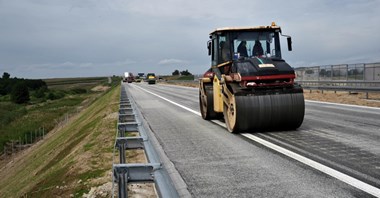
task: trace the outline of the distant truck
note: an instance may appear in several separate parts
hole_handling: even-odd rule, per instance
[[[130,72],[125,72],[124,75],[123,82],[133,83],[132,82],[134,81],[134,77],[132,73]]]
[[[148,84],[155,84],[156,82],[156,77],[154,73],[148,73],[146,77],[146,82],[147,80]]]

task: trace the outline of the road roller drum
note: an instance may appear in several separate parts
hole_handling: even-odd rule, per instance
[[[203,90],[204,92],[205,93],[200,92],[199,95],[199,102],[201,106],[201,113],[202,117],[206,120],[217,119],[223,117],[223,115],[224,114],[215,112],[213,106],[214,108],[213,90],[212,86],[208,85],[206,85]]]
[[[302,124],[304,116],[304,100],[303,93],[292,93],[290,94],[260,95],[256,96],[234,96],[230,103],[224,105],[224,112],[227,129],[232,132],[252,130],[256,131],[265,130],[273,130],[278,129],[282,130],[289,129],[296,129]]]

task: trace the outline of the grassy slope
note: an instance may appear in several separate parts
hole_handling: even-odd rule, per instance
[[[49,79],[45,80],[51,91],[45,93],[44,99],[47,99],[48,93],[56,95],[64,94],[66,96],[59,99],[42,101],[42,98],[34,98],[34,91],[30,91],[31,99],[28,105],[22,104],[15,104],[9,101],[9,95],[4,96],[0,96],[0,152],[4,150],[4,145],[13,141],[20,141],[24,144],[36,139],[36,133],[40,137],[42,134],[42,127],[45,131],[49,131],[52,129],[63,119],[65,114],[71,114],[77,111],[79,105],[84,106],[88,105],[92,100],[88,100],[88,98],[97,98],[93,95],[97,95],[100,93],[96,90],[92,91],[91,89],[98,85],[109,86],[107,77],[90,77],[86,78],[63,78]],[[80,90],[87,90],[87,93],[79,92],[73,92]],[[113,77],[113,83],[121,81]]]
[[[112,89],[106,94],[101,97],[85,110],[71,120],[69,124],[57,131],[49,134],[48,138],[33,146],[33,148],[26,151],[12,162],[0,170],[0,197],[20,197],[26,195],[29,197],[55,197],[59,195],[64,197],[68,197],[72,194],[77,197],[90,190],[91,185],[101,184],[103,181],[97,181],[92,178],[105,177],[107,173],[111,171],[112,163],[112,155],[113,143],[115,136],[117,114],[114,116],[118,108],[119,90],[119,86]]]
[[[108,81],[109,80],[105,77],[88,77],[86,78],[82,77],[80,78],[62,78],[46,79],[44,80],[47,84],[49,88],[58,89],[65,89],[73,87],[77,87],[78,85],[82,85],[82,88],[87,88],[97,84],[104,83]]]
[[[66,113],[70,114],[74,112],[77,108],[77,106],[81,104],[86,98],[91,97],[89,93],[85,95],[78,95],[68,96],[64,98],[52,101],[49,101],[39,104],[24,106],[26,105],[19,105],[8,102],[0,102],[0,107],[2,108],[0,118],[3,120],[13,117],[12,121],[8,123],[4,122],[1,122],[0,127],[0,148],[2,152],[4,143],[13,140],[17,140],[21,139],[24,143],[26,141],[25,135],[27,134],[28,143],[30,140],[30,134],[34,132],[38,129],[42,127],[50,131],[56,125],[55,121],[62,117]],[[91,96],[94,97],[95,93]],[[39,135],[43,136],[41,133]]]

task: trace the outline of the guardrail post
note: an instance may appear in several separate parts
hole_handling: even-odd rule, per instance
[[[113,169],[115,181],[116,179],[118,184],[118,197],[121,198],[126,198],[128,197],[127,190],[127,169],[118,169],[114,167]]]

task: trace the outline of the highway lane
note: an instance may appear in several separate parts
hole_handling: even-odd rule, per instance
[[[320,197],[371,197],[369,194],[327,175],[265,147],[242,136],[229,133],[226,129],[209,121],[205,121],[199,116],[175,105],[157,96],[158,95],[182,105],[198,113],[198,89],[183,87],[163,85],[150,85],[142,84],[128,84],[127,87],[169,158],[173,163],[185,181],[191,194],[195,197],[228,197]],[[363,181],[375,187],[379,187],[379,135],[379,109],[369,108],[362,108],[307,102],[305,120],[301,128],[295,131],[256,133],[254,135],[326,165]]]

